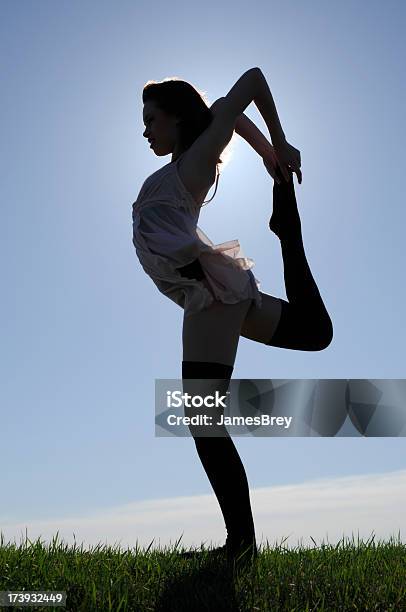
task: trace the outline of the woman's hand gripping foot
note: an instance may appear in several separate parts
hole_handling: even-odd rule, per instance
[[[288,182],[290,178],[289,173],[292,171],[296,173],[299,185],[302,183],[301,160],[301,156],[300,151],[291,145],[285,140],[275,142],[274,146],[270,145],[266,147],[266,151],[262,155],[264,165],[267,171],[279,185],[284,178]]]

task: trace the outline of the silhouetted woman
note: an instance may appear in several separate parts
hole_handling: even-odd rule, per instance
[[[223,395],[227,390],[234,366],[240,336],[267,345],[296,350],[317,351],[327,348],[333,337],[332,324],[306,260],[293,181],[293,171],[302,182],[300,152],[286,141],[269,87],[260,68],[252,68],[244,73],[225,96],[219,99],[209,108],[200,92],[187,82],[175,79],[147,83],[143,90],[145,136],[155,154],[161,157],[171,154],[172,160],[146,179],[133,206],[133,243],[142,267],[162,293],[184,309],[182,336],[183,347],[182,378],[184,391],[193,388],[191,379],[200,379],[206,393],[214,393],[213,383]],[[244,256],[237,239],[214,245],[197,224],[201,207],[217,175],[215,194],[217,189],[220,157],[235,131],[244,138],[261,157],[268,172],[273,178],[273,211],[268,226],[281,242],[287,301],[262,292],[252,272],[253,260]],[[257,549],[246,473],[231,437],[223,426],[212,435],[203,435],[198,426],[189,426],[198,454],[221,507],[227,532],[226,544],[215,551],[224,551],[229,560],[257,557]],[[268,128],[273,145],[242,112],[254,101]],[[192,414],[192,409],[185,409],[185,414]]]

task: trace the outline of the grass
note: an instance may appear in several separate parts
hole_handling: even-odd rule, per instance
[[[209,558],[203,548],[202,559],[180,559],[178,542],[170,549],[139,548],[123,550],[106,546],[85,550],[58,542],[58,533],[47,547],[39,539],[32,543],[28,538],[19,546],[12,543],[5,544],[1,533],[0,554],[0,591],[12,591],[65,590],[67,595],[66,610],[77,612],[103,612],[146,611],[169,612],[276,611],[281,610],[293,612],[326,611],[406,611],[406,547],[398,540],[375,544],[374,537],[367,543],[341,540],[336,546],[322,544],[321,547],[288,549],[281,544],[274,547],[259,546],[259,559],[252,568],[234,572],[223,562]],[[28,608],[38,610],[60,610],[65,608],[43,607]],[[1,610],[17,610],[23,607],[5,607]]]

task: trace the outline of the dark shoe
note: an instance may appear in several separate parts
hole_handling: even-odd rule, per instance
[[[288,169],[289,175],[289,182],[277,172],[281,179],[280,185],[275,180],[273,187],[273,212],[269,222],[269,229],[280,239],[301,233],[301,223],[295,195],[292,171]]]

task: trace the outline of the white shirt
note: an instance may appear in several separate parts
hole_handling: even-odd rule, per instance
[[[144,270],[156,285],[158,290],[184,309],[186,314],[196,312],[208,307],[216,299],[226,303],[235,303],[251,297],[261,308],[260,282],[254,276],[251,269],[254,265],[254,260],[244,256],[238,238],[215,245],[197,225],[202,202],[196,202],[181,181],[177,166],[180,157],[175,161],[167,164],[151,175],[144,181],[136,201],[132,204],[133,234],[133,243],[139,260]],[[198,258],[212,292],[200,281],[182,276],[177,269],[190,263]]]

